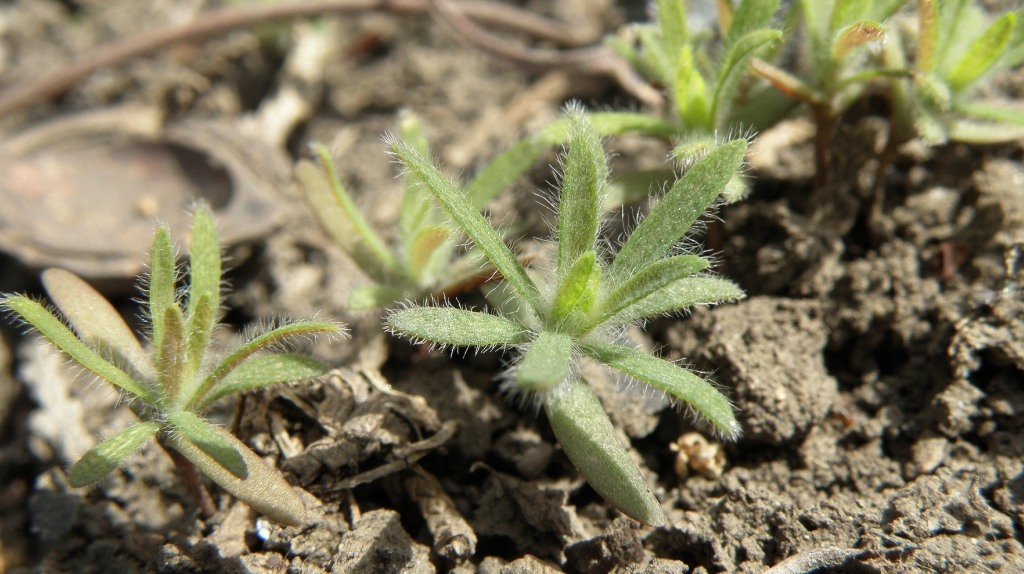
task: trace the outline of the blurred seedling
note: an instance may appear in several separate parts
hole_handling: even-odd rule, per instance
[[[602,203],[609,184],[605,155],[595,130],[581,110],[570,108],[566,118],[570,139],[564,163],[555,235],[558,256],[553,269],[526,270],[500,236],[469,200],[467,193],[441,173],[413,143],[397,139],[391,143],[395,154],[410,172],[418,178],[501,275],[506,283],[489,295],[497,313],[481,312],[447,306],[412,306],[392,311],[387,317],[387,327],[395,334],[445,347],[510,348],[518,350],[518,360],[509,373],[506,388],[510,393],[529,396],[542,406],[564,451],[594,489],[627,515],[648,524],[664,524],[665,515],[635,463],[631,461],[598,397],[584,378],[582,364],[593,359],[672,396],[708,420],[720,435],[734,439],[740,432],[730,402],[712,383],[683,367],[621,343],[625,326],[699,304],[711,304],[742,299],[743,293],[734,283],[708,274],[709,260],[694,254],[676,254],[674,248],[740,170],[748,145],[741,139],[717,146],[690,167],[630,234],[613,258],[608,258],[601,237]]]
[[[302,355],[279,350],[288,343],[313,337],[339,335],[343,330],[337,323],[313,320],[282,323],[256,334],[217,361],[211,355],[211,337],[218,324],[222,299],[221,253],[211,212],[203,206],[194,213],[188,272],[189,282],[183,293],[175,289],[178,272],[168,227],[157,229],[150,253],[150,273],[145,288],[148,304],[148,348],[144,347],[112,305],[81,278],[63,269],[47,269],[41,277],[56,311],[25,295],[6,294],[0,302],[0,307],[32,328],[88,372],[113,385],[141,421],[100,441],[67,471],[71,486],[82,487],[102,479],[152,438],[171,450],[178,465],[192,464],[214,482],[261,513],[285,524],[303,524],[306,512],[303,502],[282,476],[230,432],[207,421],[202,414],[219,398],[276,384],[319,376],[326,370],[320,362]],[[202,507],[206,498],[204,490],[197,493]],[[195,472],[191,466],[183,466],[183,472]]]
[[[896,144],[915,135],[932,144],[954,141],[985,144],[1007,142],[1024,138],[1024,108],[989,103],[980,100],[978,92],[984,80],[999,72],[1020,66],[1024,61],[1024,11],[1019,10],[994,17],[976,3],[966,0],[918,0],[916,25],[896,27],[901,33],[898,40],[886,44],[887,67],[908,69],[908,75],[892,83],[894,127],[890,140]],[[908,54],[913,57],[908,64]]]

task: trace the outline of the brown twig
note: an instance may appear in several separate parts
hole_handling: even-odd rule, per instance
[[[28,106],[55,98],[100,68],[112,66],[159,50],[178,43],[203,41],[232,30],[269,22],[360,11],[379,10],[401,15],[423,14],[433,9],[430,0],[313,0],[226,8],[202,14],[198,20],[183,25],[142,33],[110,46],[102,47],[77,61],[0,94],[0,117]],[[523,32],[539,38],[570,46],[594,41],[594,38],[582,38],[567,26],[539,15],[496,2],[485,0],[466,0],[458,3],[459,12],[474,20]]]
[[[628,62],[610,48],[602,45],[564,50],[560,49],[532,48],[508,41],[476,25],[469,12],[451,0],[430,0],[434,8],[432,15],[455,36],[491,55],[541,69],[570,69],[609,76],[626,91],[648,106],[657,109],[662,105],[663,100],[660,92],[641,78]]]

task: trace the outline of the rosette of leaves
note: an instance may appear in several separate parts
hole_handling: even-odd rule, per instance
[[[401,207],[393,241],[389,242],[371,225],[340,178],[329,150],[324,145],[313,145],[316,161],[302,160],[296,165],[295,174],[305,197],[322,227],[335,242],[370,279],[370,283],[353,290],[348,303],[350,310],[361,310],[384,307],[403,300],[423,300],[459,291],[486,278],[494,270],[480,271],[481,255],[473,249],[464,251],[462,230],[452,224],[414,172],[406,172]],[[529,170],[547,150],[566,141],[569,127],[564,118],[520,139],[482,168],[465,186],[464,193],[469,204],[479,212],[504,189]],[[634,131],[667,137],[674,133],[673,129],[657,118],[641,114],[607,112],[594,115],[595,127],[602,136]],[[652,174],[644,174],[619,181],[605,203],[607,210],[646,196],[651,186],[662,183],[669,169]],[[418,118],[407,109],[401,113],[398,128],[399,136],[424,156],[430,156],[430,147]]]
[[[903,28],[902,41],[886,43],[887,65],[893,68],[909,68],[907,77],[893,82],[892,91],[896,129],[905,138],[916,134],[929,143],[936,144],[949,140],[973,143],[1000,143],[1024,138],[1024,108],[978,101],[978,89],[985,79],[1000,71],[1020,66],[1024,61],[1024,13],[1020,10],[993,16],[976,3],[965,0],[918,0],[917,25]],[[908,51],[913,62],[908,64]]]
[[[180,454],[221,487],[260,512],[284,524],[302,524],[306,513],[303,502],[282,476],[230,432],[205,420],[202,413],[214,402],[226,396],[279,383],[315,377],[326,371],[321,363],[304,355],[278,351],[288,342],[322,335],[335,336],[343,331],[337,323],[321,321],[300,321],[283,324],[256,334],[215,362],[211,356],[211,335],[218,324],[221,302],[221,253],[212,216],[208,209],[200,206],[194,214],[188,273],[189,280],[183,300],[176,288],[177,266],[168,228],[157,229],[150,253],[150,274],[145,288],[148,301],[149,346],[145,348],[111,304],[80,277],[61,269],[47,269],[42,276],[44,286],[58,312],[29,297],[13,294],[4,296],[0,306],[42,335],[78,365],[116,388],[142,421],[102,440],[69,469],[68,478],[74,487],[86,486],[102,479],[152,438]]]
[[[747,147],[745,140],[730,141],[710,151],[678,180],[608,261],[600,240],[601,205],[608,178],[605,156],[599,140],[582,111],[570,110],[567,117],[571,128],[562,181],[557,224],[557,261],[553,270],[541,270],[531,276],[487,220],[466,199],[465,193],[427,160],[414,145],[398,140],[393,142],[394,153],[439,202],[503,277],[508,289],[499,315],[445,306],[416,306],[395,310],[386,317],[390,331],[415,340],[451,347],[515,348],[520,356],[508,378],[509,391],[532,395],[543,408],[564,451],[596,491],[629,516],[653,526],[664,522],[664,512],[626,451],[594,391],[582,377],[581,361],[595,360],[662,391],[706,418],[721,435],[734,439],[740,432],[730,402],[713,384],[688,369],[620,343],[624,326],[695,305],[737,300],[744,294],[733,282],[707,274],[708,260],[693,254],[673,254],[673,248],[715,200],[741,167]]]

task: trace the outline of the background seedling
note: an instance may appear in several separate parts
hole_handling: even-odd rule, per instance
[[[49,269],[43,273],[43,283],[59,314],[25,295],[5,295],[0,307],[23,321],[86,370],[115,386],[141,421],[101,441],[69,469],[68,476],[72,486],[85,486],[101,479],[152,438],[177,452],[220,486],[265,515],[287,524],[301,524],[305,518],[305,506],[289,484],[251,449],[227,431],[205,420],[201,414],[214,402],[230,394],[253,390],[274,384],[317,376],[326,370],[318,361],[295,353],[270,352],[291,341],[321,335],[338,335],[341,326],[327,321],[292,321],[255,334],[217,362],[211,361],[210,338],[219,321],[221,299],[221,255],[212,216],[208,208],[200,207],[194,214],[187,295],[183,301],[175,287],[177,269],[168,228],[157,229],[150,254],[150,273],[147,286],[150,349],[145,349],[110,303],[78,276],[60,269]]]
[[[557,258],[553,268],[530,274],[458,186],[441,174],[412,143],[394,140],[393,150],[409,171],[417,176],[503,277],[507,287],[502,298],[495,297],[500,313],[494,314],[449,307],[411,307],[393,311],[387,318],[387,327],[399,335],[443,346],[518,348],[520,358],[509,377],[508,390],[533,396],[544,409],[564,451],[596,490],[628,515],[648,524],[663,524],[664,513],[621,443],[597,396],[582,377],[580,365],[585,359],[601,362],[678,399],[707,419],[721,435],[734,439],[740,432],[729,401],[709,382],[689,370],[620,343],[622,328],[632,323],[697,304],[710,304],[740,299],[744,294],[734,283],[705,274],[709,260],[692,254],[670,255],[674,246],[717,198],[742,165],[747,143],[741,139],[718,146],[697,162],[674,185],[633,232],[610,261],[606,261],[600,240],[601,206],[608,179],[604,153],[595,131],[582,111],[570,110],[567,117],[570,133],[558,211]]]

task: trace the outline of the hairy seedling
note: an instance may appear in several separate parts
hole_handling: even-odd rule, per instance
[[[326,370],[318,361],[298,354],[274,351],[293,340],[342,333],[339,324],[322,321],[300,321],[283,324],[255,335],[217,361],[211,360],[211,336],[218,323],[221,301],[221,254],[211,212],[202,206],[194,214],[190,252],[189,281],[184,299],[175,287],[177,271],[169,230],[163,226],[156,231],[150,254],[150,273],[146,287],[148,301],[149,345],[145,348],[111,304],[81,278],[60,268],[43,272],[42,281],[59,314],[25,295],[5,295],[0,306],[23,321],[86,370],[113,385],[142,421],[102,440],[69,469],[68,476],[73,487],[86,486],[103,478],[152,438],[179,453],[220,486],[265,515],[286,524],[302,524],[306,513],[303,503],[287,482],[252,450],[226,430],[207,421],[202,414],[212,403],[225,396],[280,383],[318,376]]]
[[[563,449],[595,490],[628,515],[648,524],[663,524],[664,514],[635,464],[630,460],[597,396],[582,376],[581,362],[594,359],[674,397],[710,421],[720,435],[734,439],[740,432],[730,402],[711,382],[680,366],[621,343],[624,326],[698,304],[711,304],[740,299],[744,294],[734,283],[705,273],[710,261],[693,254],[674,254],[673,249],[740,170],[747,147],[744,140],[731,141],[716,147],[689,168],[630,235],[612,259],[607,257],[600,238],[602,203],[608,184],[607,162],[598,136],[583,112],[573,109],[568,112],[569,143],[564,165],[556,231],[557,259],[553,269],[529,272],[457,185],[441,174],[412,143],[394,140],[393,152],[438,201],[502,276],[506,285],[502,299],[494,298],[500,313],[494,314],[444,306],[412,306],[391,312],[386,325],[396,334],[442,346],[519,349],[519,358],[508,377],[508,391],[533,396],[543,408]]]

